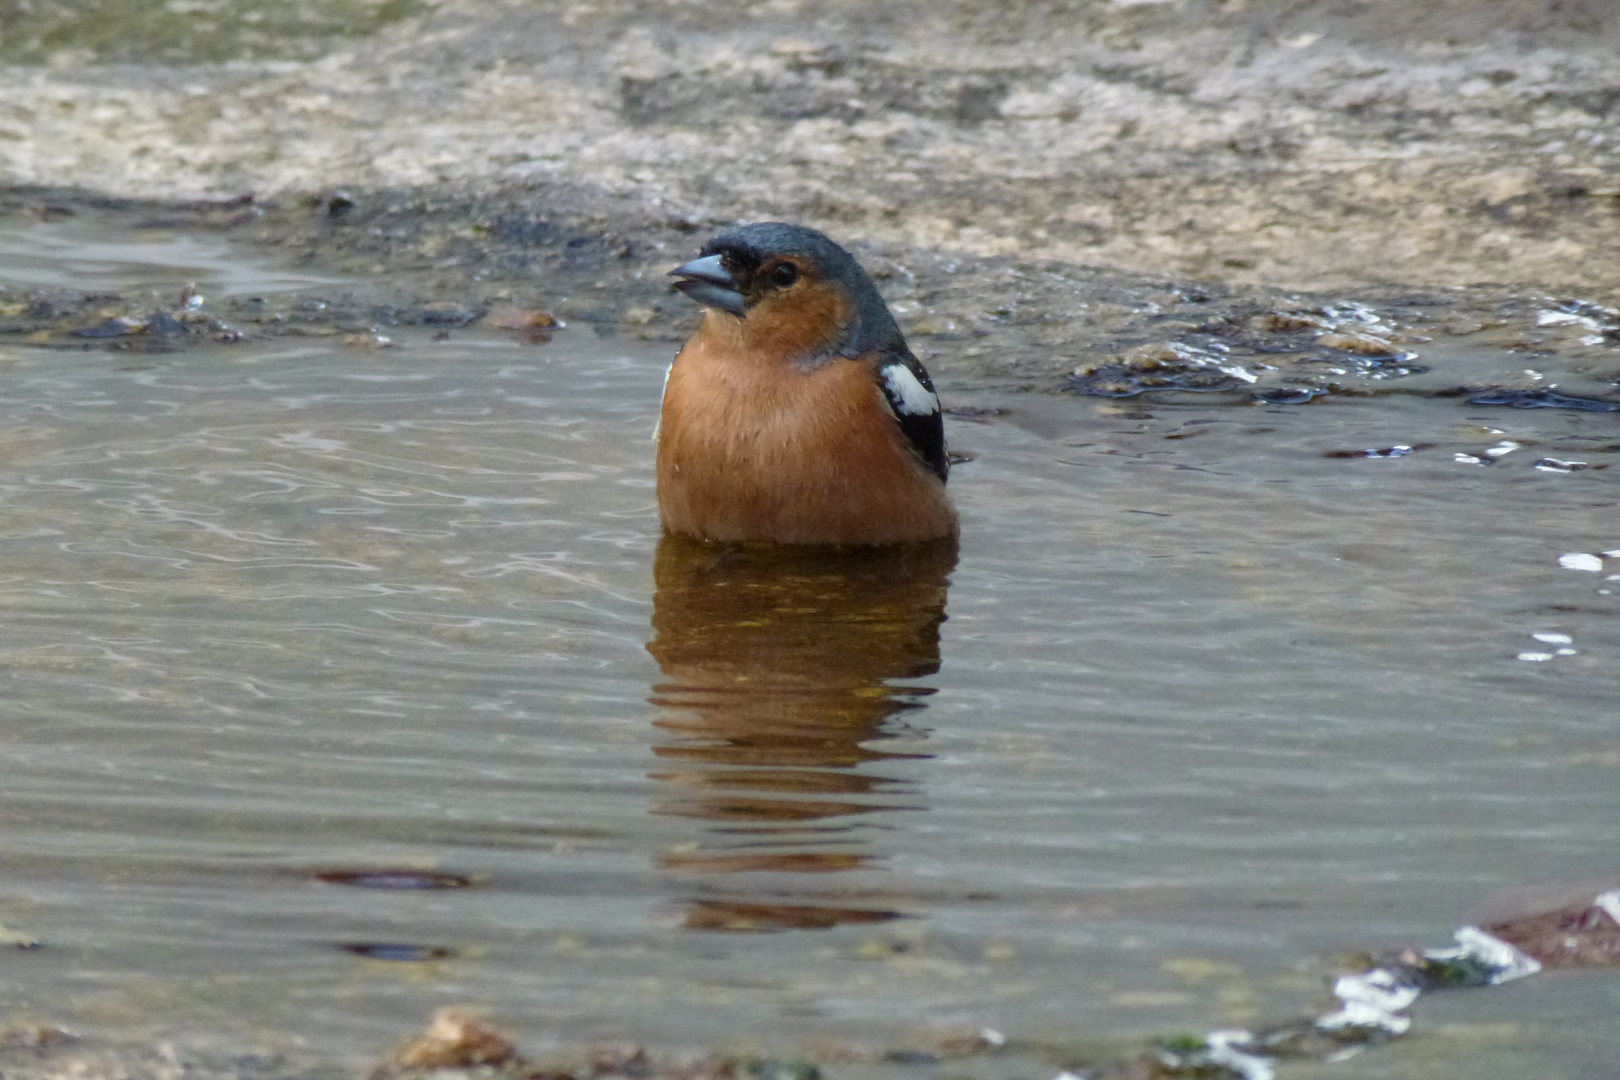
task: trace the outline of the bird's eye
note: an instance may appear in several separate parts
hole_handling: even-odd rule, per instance
[[[799,274],[798,268],[791,263],[780,263],[770,271],[770,280],[775,286],[783,288],[790,286],[798,280]]]

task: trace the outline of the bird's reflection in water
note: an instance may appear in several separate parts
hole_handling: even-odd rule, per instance
[[[898,718],[933,691],[889,682],[936,673],[948,578],[958,556],[954,540],[901,548],[846,551],[764,547],[717,547],[665,536],[657,554],[652,653],[666,677],[650,700],[661,709],[656,724],[669,738],[653,748],[666,767],[652,775],[667,787],[654,812],[710,822],[691,849],[668,852],[659,861],[664,869],[690,877],[693,894],[683,901],[685,925],[694,929],[762,931],[880,921],[901,916],[870,894],[832,888],[825,874],[877,868],[885,854],[876,838],[893,811],[924,809],[917,786],[885,769],[885,762],[930,756],[916,752],[917,729]]]

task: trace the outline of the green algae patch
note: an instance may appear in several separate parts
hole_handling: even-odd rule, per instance
[[[369,36],[426,8],[420,0],[117,0],[0,0],[0,62],[70,67],[85,63],[209,64],[234,60],[307,59],[322,55],[346,39]]]

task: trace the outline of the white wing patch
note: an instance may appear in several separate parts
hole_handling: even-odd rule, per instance
[[[928,415],[939,411],[939,403],[936,395],[928,389],[902,364],[895,363],[883,368],[886,386],[898,412],[916,416]]]

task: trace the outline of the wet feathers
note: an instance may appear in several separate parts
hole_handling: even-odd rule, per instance
[[[674,270],[677,288],[705,306],[703,321],[675,359],[666,382],[658,440],[658,499],[663,525],[671,532],[707,540],[854,546],[916,542],[955,534],[958,520],[944,489],[948,466],[938,397],[870,278],[850,254],[819,232],[779,222],[738,228],[709,240],[698,258]]]

